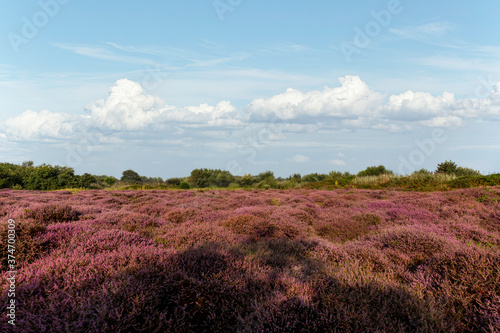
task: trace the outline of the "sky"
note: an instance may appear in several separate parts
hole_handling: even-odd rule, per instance
[[[226,169],[235,175],[254,174],[269,170],[278,176],[336,171],[356,173],[370,166],[383,165],[401,175],[423,168],[434,171],[438,163],[449,160],[487,174],[500,172],[500,20],[500,1],[490,0],[475,3],[467,1],[393,0],[310,1],[288,0],[265,1],[261,0],[122,1],[70,0],[0,1],[0,161],[19,164],[25,161],[72,167],[76,172],[119,177],[124,170],[131,169],[145,176],[166,178],[188,176],[194,168]]]

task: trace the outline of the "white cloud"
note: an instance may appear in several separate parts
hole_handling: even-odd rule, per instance
[[[143,90],[140,84],[126,79],[122,79],[117,81],[115,85],[109,89],[109,97],[105,100],[100,100],[86,107],[91,117],[91,119],[98,127],[104,127],[116,130],[136,130],[145,128],[157,121],[163,112],[162,108],[164,103],[157,97],[150,95],[145,95]]]
[[[46,139],[50,140],[67,138],[71,136],[77,121],[77,117],[64,113],[55,113],[45,110],[38,112],[28,110],[16,117],[7,119],[2,125],[5,138],[15,141],[21,140],[28,141]]]
[[[295,89],[289,88],[285,93],[277,95],[267,99],[257,99],[251,102],[248,108],[254,119],[259,120],[268,119],[274,117],[287,120],[293,119],[304,116],[350,117],[363,115],[367,116],[373,113],[384,98],[382,94],[371,91],[366,83],[361,80],[358,76],[346,76],[339,79],[341,86],[333,88],[325,87],[323,91],[313,91],[305,93]]]
[[[450,23],[446,22],[434,22],[432,23],[428,23],[415,26],[408,26],[403,28],[397,29],[389,29],[390,32],[402,38],[415,39],[421,40],[426,39],[430,37],[435,37],[442,36],[446,34],[454,29],[454,25]]]
[[[435,117],[429,120],[422,121],[421,123],[427,126],[432,127],[445,127],[443,128],[452,127],[458,127],[463,125],[463,121],[461,118],[454,116],[447,116],[445,117]]]
[[[338,166],[346,166],[346,162],[340,159],[333,159],[329,162],[332,164]]]
[[[336,129],[346,130],[364,128],[393,132],[397,132],[425,127],[457,127],[466,125],[468,120],[500,119],[500,82],[496,83],[487,98],[456,99],[453,93],[445,92],[437,96],[424,92],[409,91],[389,96],[372,90],[358,76],[347,76],[339,79],[341,86],[332,88],[326,87],[321,91],[302,92],[291,88],[285,92],[266,99],[256,99],[247,106],[244,113],[237,110],[230,101],[224,100],[212,105],[206,103],[183,107],[168,105],[160,98],[146,93],[139,83],[125,79],[118,80],[109,90],[109,97],[87,105],[87,115],[74,115],[58,112],[28,110],[16,117],[10,118],[0,124],[0,138],[14,141],[77,140],[91,130],[101,132],[99,143],[121,142],[127,138],[142,139],[148,137],[163,138],[167,136],[189,138],[197,137],[213,138],[213,131],[233,131],[234,137],[256,137],[260,141],[282,141],[288,133],[316,133]],[[108,131],[113,131],[113,137],[106,139]],[[296,155],[295,161],[304,160],[300,155]],[[341,160],[333,160],[337,163],[346,163]]]
[[[437,96],[424,92],[407,91],[403,93],[389,96],[373,91],[358,76],[347,76],[339,79],[341,86],[333,88],[326,87],[323,91],[302,92],[298,90],[290,88],[285,92],[266,99],[257,99],[251,102],[247,108],[251,121],[270,121],[277,118],[290,124],[313,124],[319,128],[326,126],[345,128],[369,128],[397,132],[420,126],[437,127],[451,127],[464,126],[466,118],[489,117],[496,117],[500,115],[500,82],[487,99],[456,99],[453,93],[445,92]]]
[[[310,161],[310,158],[306,156],[302,155],[295,155],[292,159],[293,162],[298,163],[306,163]]]
[[[175,123],[179,124],[198,124],[204,126],[237,126],[243,124],[234,106],[228,101],[222,101],[213,106],[205,103],[197,106],[189,106],[182,108],[165,104],[159,97],[145,94],[140,84],[126,79],[122,79],[117,81],[115,85],[109,89],[109,97],[105,100],[100,100],[87,107],[91,119],[98,127],[104,127],[116,130],[142,130],[152,126],[158,126]]]

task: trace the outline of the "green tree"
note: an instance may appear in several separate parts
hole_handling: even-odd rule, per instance
[[[12,188],[15,186],[22,186],[23,182],[23,177],[22,168],[18,165],[7,163],[0,163],[0,188]]]
[[[446,161],[438,164],[437,168],[436,173],[453,174],[457,171],[457,166],[455,162],[453,162],[450,160],[451,161]]]
[[[238,179],[238,183],[240,186],[245,187],[252,186],[254,182],[254,177],[250,174],[245,174],[245,175],[241,177]]]
[[[84,173],[84,174],[78,177],[78,179],[80,187],[89,188],[91,188],[91,184],[94,183],[98,182],[97,181],[95,177],[88,173]]]
[[[132,182],[139,182],[141,181],[141,177],[138,173],[134,171],[129,169],[130,170],[123,171],[121,179],[121,181]]]
[[[175,178],[170,178],[166,180],[166,184],[168,185],[179,186],[181,184],[182,180],[183,179],[179,178],[173,177]]]
[[[227,187],[231,183],[235,181],[234,176],[230,172],[217,169],[205,169],[196,169],[192,171],[190,176],[187,180],[195,187],[200,188],[204,188],[213,186],[218,187]]]
[[[111,176],[107,176],[104,180],[104,181],[108,186],[112,186],[115,182],[116,184],[117,179],[116,178]]]
[[[381,165],[377,166],[371,166],[364,170],[359,172],[357,175],[357,177],[373,176],[377,176],[385,174],[391,175],[394,173],[390,170],[387,170],[384,165]]]
[[[60,181],[58,177],[61,172],[60,167],[43,164],[33,168],[33,169],[29,174],[26,180],[25,185],[25,189],[32,190],[55,190],[60,188]]]
[[[182,181],[179,186],[180,189],[190,189],[190,187],[189,183],[185,182],[187,181]]]
[[[302,181],[302,177],[301,174],[297,173],[294,174],[288,177],[288,180],[295,181],[296,183],[300,183]]]
[[[470,168],[461,167],[457,167],[456,171],[455,172],[456,176],[460,177],[467,176],[481,176],[481,173],[478,171],[474,170]]]

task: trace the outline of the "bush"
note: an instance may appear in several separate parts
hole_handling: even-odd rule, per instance
[[[41,165],[30,169],[29,174],[27,174],[24,186],[24,189],[35,190],[55,190],[68,187],[80,186],[78,176],[75,176],[74,171],[72,168],[42,164]]]
[[[250,186],[252,186],[254,182],[254,178],[253,176],[249,174],[245,174],[244,176],[238,179],[238,184],[243,187]]]
[[[170,178],[166,180],[166,184],[168,185],[179,186],[181,184],[182,180],[181,178]]]
[[[231,183],[235,181],[234,177],[231,173],[227,171],[208,169],[196,169],[191,172],[191,174],[189,178],[189,182],[195,187],[200,188],[204,188],[213,186],[216,187],[227,187]]]
[[[185,182],[187,181],[182,181],[179,185],[179,189],[190,189],[190,187],[189,183]]]
[[[77,220],[80,213],[68,205],[59,206],[55,205],[47,205],[43,206],[36,207],[30,210],[26,210],[24,216],[26,218],[32,219],[36,221],[45,225],[52,223],[57,223],[68,222],[72,221]]]
[[[496,186],[500,185],[500,174],[492,174],[494,175],[482,176],[466,176],[455,179],[450,182],[450,188],[468,188],[482,186]]]
[[[23,180],[20,166],[8,163],[0,163],[0,188],[12,188],[17,185],[22,185]]]
[[[78,182],[79,187],[90,188],[92,187],[92,184],[97,183],[97,182],[96,178],[88,173],[86,173],[80,176],[77,176]]]
[[[418,175],[416,176],[423,175],[431,175],[431,172],[423,168],[422,169],[414,171],[413,174],[414,175]]]
[[[109,176],[105,178],[104,181],[107,185],[111,186],[118,180],[115,177]]]
[[[141,177],[138,173],[130,169],[125,171],[122,174],[121,181],[132,182],[139,182],[141,181]]]
[[[315,182],[322,181],[328,177],[328,175],[315,173],[311,173],[313,174],[304,175],[306,176],[302,177],[302,181],[307,182]]]
[[[266,171],[261,173],[257,176],[257,180],[258,182],[263,181],[267,179],[275,179],[274,174],[272,171]]]
[[[439,164],[438,164],[436,172],[437,173],[453,174],[457,172],[457,167],[456,163],[455,163],[450,160],[451,161],[446,161]]]
[[[455,172],[456,176],[460,177],[467,176],[481,176],[481,174],[480,172],[469,168],[461,167],[457,167],[456,171]]]
[[[358,177],[373,176],[377,176],[381,175],[386,174],[392,175],[394,173],[390,170],[387,170],[384,165],[380,165],[378,166],[371,166],[364,170],[359,172],[357,175]]]

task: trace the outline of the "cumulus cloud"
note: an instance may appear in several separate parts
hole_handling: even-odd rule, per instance
[[[291,88],[282,93],[266,99],[256,99],[246,108],[250,119],[254,121],[266,121],[277,119],[293,124],[314,124],[319,127],[324,126],[332,126],[344,128],[369,128],[396,132],[410,129],[414,126],[441,127],[455,127],[464,125],[467,118],[487,117],[491,118],[500,116],[500,81],[494,88],[487,99],[456,99],[453,93],[446,92],[437,96],[424,92],[407,91],[403,93],[388,96],[372,90],[357,76],[346,76],[339,79],[340,87],[330,88],[326,87],[321,91],[302,92]]]
[[[188,135],[197,135],[203,137],[208,128],[227,130],[240,127],[243,123],[243,118],[229,101],[222,101],[214,105],[203,104],[195,106],[180,107],[168,105],[159,97],[147,94],[139,83],[122,78],[109,88],[109,96],[105,99],[96,101],[85,106],[86,114],[80,115],[74,115],[66,113],[57,113],[46,110],[36,111],[28,110],[18,116],[6,119],[0,123],[0,139],[8,141],[25,141],[54,142],[61,140],[76,142],[85,141],[90,135],[94,140],[94,144],[117,144],[138,135],[142,138],[151,137],[182,136],[186,140]]]
[[[323,91],[314,91],[303,93],[298,90],[289,88],[285,93],[277,95],[267,99],[257,99],[251,102],[248,108],[251,115],[254,119],[268,119],[272,117],[277,117],[281,119],[294,119],[303,116],[312,116],[345,117],[366,116],[372,114],[384,99],[383,95],[369,89],[367,84],[361,80],[358,76],[347,76],[339,79],[341,86],[333,88],[325,87]]]
[[[358,76],[347,76],[339,78],[340,85],[332,88],[326,86],[323,90],[304,92],[291,88],[282,93],[265,99],[261,98],[253,100],[241,113],[229,101],[223,100],[214,105],[204,104],[180,107],[166,104],[160,97],[147,94],[139,83],[125,79],[118,80],[109,90],[109,97],[91,103],[85,108],[88,114],[80,115],[28,110],[16,117],[10,118],[0,123],[0,138],[7,140],[48,141],[66,139],[78,140],[82,133],[94,130],[102,132],[100,142],[119,142],[127,135],[152,136],[184,136],[195,133],[200,137],[213,130],[250,132],[256,134],[260,140],[282,140],[286,133],[315,133],[320,130],[368,128],[392,132],[404,131],[419,127],[453,127],[464,126],[469,119],[500,120],[500,82],[496,83],[486,98],[458,99],[452,93],[446,92],[436,96],[425,92],[408,91],[398,94],[390,95],[374,91]],[[332,160],[339,165],[344,165],[342,160]],[[294,159],[298,162],[302,158],[297,155]],[[113,137],[109,138],[108,132],[114,132]]]
[[[145,94],[140,84],[126,79],[122,79],[117,81],[115,85],[109,89],[109,97],[105,100],[100,100],[86,107],[87,110],[95,124],[100,127],[104,127],[116,130],[134,130],[143,129],[156,122],[164,111],[162,108],[164,103],[157,97]]]
[[[52,140],[62,139],[70,137],[79,118],[69,114],[63,113],[55,113],[45,110],[38,112],[28,110],[16,117],[7,119],[2,125],[3,136],[14,141],[21,141],[43,140],[43,139]]]
[[[100,100],[86,107],[92,121],[99,127],[104,127],[116,130],[142,130],[154,125],[158,125],[172,123],[178,123],[197,124],[209,126],[222,126],[239,125],[243,122],[237,118],[238,114],[236,110],[229,101],[221,101],[217,105],[213,106],[206,104],[202,104],[198,106],[189,106],[182,108],[165,104],[159,97],[145,94],[140,84],[126,79],[122,79],[117,81],[115,85],[109,89],[109,97],[105,100]]]

